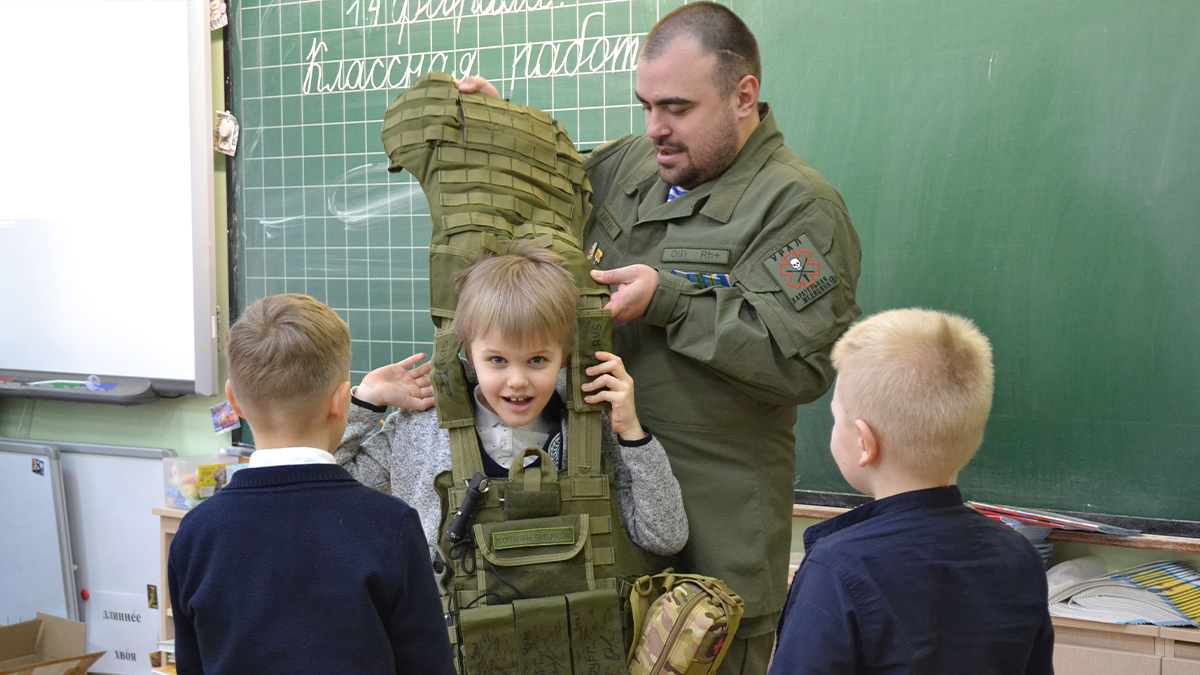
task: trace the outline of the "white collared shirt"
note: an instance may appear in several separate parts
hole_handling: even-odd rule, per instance
[[[311,447],[291,447],[287,448],[260,449],[253,452],[249,460],[249,468],[256,468],[287,465],[312,464],[336,464],[333,455],[327,451]]]
[[[513,458],[520,452],[528,448],[543,448],[548,438],[556,431],[553,425],[547,421],[540,415],[528,424],[521,427],[510,426],[496,413],[487,408],[480,388],[476,387],[474,393],[477,403],[475,407],[475,425],[485,452],[500,466],[506,469],[510,468]],[[537,457],[526,457],[527,466],[535,461]]]

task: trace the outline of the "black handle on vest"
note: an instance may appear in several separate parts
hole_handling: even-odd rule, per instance
[[[452,543],[459,543],[464,537],[474,510],[480,500],[489,488],[489,478],[482,473],[475,473],[468,484],[466,493],[460,506],[456,512],[453,520],[444,535],[446,539]]]

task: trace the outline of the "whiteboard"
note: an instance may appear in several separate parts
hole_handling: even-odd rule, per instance
[[[86,653],[107,652],[89,671],[96,673],[146,673],[145,655],[156,650],[159,638],[160,610],[148,607],[147,585],[155,586],[160,608],[166,601],[169,591],[161,585],[159,518],[150,509],[164,505],[162,457],[176,456],[172,450],[54,442],[60,452],[77,588],[89,590],[89,600],[79,600],[79,616],[88,624]],[[136,613],[141,620],[134,625],[105,619],[115,613]],[[128,655],[124,661],[116,658],[118,652]]]
[[[39,612],[77,620],[70,540],[58,449],[51,446],[0,442],[0,542],[0,623],[4,625],[34,619]]]
[[[0,288],[21,290],[0,295],[0,370],[146,378],[161,392],[214,394],[217,382],[211,76],[207,1],[195,0],[148,2],[121,0],[4,1],[5,38],[0,41],[0,66],[5,74],[6,105],[0,106],[6,161],[0,163]]]

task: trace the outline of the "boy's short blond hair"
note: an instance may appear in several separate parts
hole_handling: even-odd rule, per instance
[[[249,307],[230,328],[227,349],[230,382],[240,405],[261,410],[267,407],[296,407],[328,395],[334,386],[349,379],[351,340],[348,326],[332,309],[312,297],[298,294],[283,294],[263,298]]]
[[[453,332],[462,346],[468,350],[473,341],[493,330],[499,330],[504,337],[525,344],[536,341],[562,346],[564,358],[573,351],[578,327],[578,291],[574,279],[564,266],[564,259],[553,252],[529,243],[517,242],[506,255],[485,258],[461,273],[456,281],[458,303],[453,323]]]
[[[897,451],[897,460],[916,475],[936,477],[959,472],[981,445],[995,387],[991,345],[971,320],[955,315],[923,309],[900,309],[879,313],[853,326],[835,345],[831,356],[838,373],[838,395],[848,420],[863,419],[879,437],[882,445]]]

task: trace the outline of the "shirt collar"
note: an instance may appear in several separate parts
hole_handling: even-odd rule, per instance
[[[924,508],[962,505],[963,501],[959,488],[955,485],[951,485],[901,493],[865,504],[845,513],[807,528],[803,534],[805,551],[810,551],[815,543],[825,537],[873,518],[889,514],[894,514],[918,508]]]
[[[333,455],[327,451],[311,447],[290,447],[286,448],[258,449],[250,455],[249,468],[256,468],[287,465],[314,464],[336,464]]]

